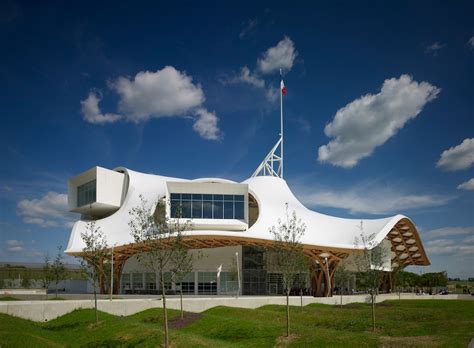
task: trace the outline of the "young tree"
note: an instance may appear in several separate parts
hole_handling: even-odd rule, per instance
[[[184,244],[182,240],[182,236],[177,236],[175,243],[176,248],[174,253],[171,256],[171,265],[170,269],[173,280],[175,284],[180,284],[179,290],[180,296],[180,302],[181,320],[185,319],[184,318],[183,303],[183,298],[182,283],[187,274],[192,273],[195,259],[194,256]],[[202,255],[198,254],[198,259]]]
[[[362,220],[359,227],[360,231],[360,237],[355,239],[355,244],[356,248],[362,248],[361,253],[358,254],[355,259],[358,270],[358,274],[362,285],[368,291],[370,298],[372,317],[372,330],[375,331],[375,307],[377,294],[382,281],[385,262],[384,257],[384,251],[381,245],[376,243],[375,234],[365,235],[363,227],[363,223]]]
[[[131,234],[138,249],[137,254],[137,260],[147,268],[160,275],[160,284],[163,302],[164,346],[169,348],[169,335],[166,302],[165,277],[165,270],[170,268],[172,264],[172,260],[180,253],[181,248],[180,243],[182,232],[187,229],[187,223],[184,224],[179,221],[182,219],[169,219],[166,215],[166,202],[161,198],[156,204],[149,204],[144,197],[140,194],[140,204],[136,207],[132,208],[129,213],[131,219],[129,223]]]
[[[42,284],[46,291],[46,298],[48,298],[48,294],[49,284],[50,284],[52,279],[51,272],[51,260],[48,253],[46,253],[43,258],[44,262],[43,268],[42,271],[42,279],[41,277]]]
[[[55,293],[56,299],[58,296],[58,285],[60,281],[64,279],[67,273],[63,260],[63,256],[61,251],[62,247],[63,246],[59,246],[58,249],[58,254],[57,254],[55,259],[50,268],[51,276],[53,283],[54,281],[55,287]]]
[[[340,301],[340,306],[342,309],[343,301],[343,297],[342,299],[344,285],[350,280],[351,276],[351,272],[348,271],[343,261],[342,263],[340,263],[335,273],[334,277],[335,285],[336,283],[339,287]]]
[[[82,251],[82,257],[81,264],[84,272],[93,285],[94,297],[95,312],[96,324],[98,321],[97,296],[97,287],[100,277],[105,276],[102,265],[104,260],[108,254],[106,238],[100,228],[96,226],[95,220],[87,224],[85,231],[81,233],[81,237],[85,245]]]
[[[306,225],[297,217],[295,211],[290,215],[288,211],[288,203],[285,207],[286,211],[285,222],[278,218],[278,225],[270,227],[270,232],[274,238],[274,242],[273,254],[275,263],[282,275],[282,281],[286,296],[286,306],[287,338],[290,334],[290,324],[289,301],[289,297],[291,289],[299,274],[305,271],[306,263],[302,245],[300,241],[306,230]]]
[[[392,270],[393,283],[396,290],[398,292],[399,300],[401,300],[401,293],[403,289],[407,286],[408,282],[408,272],[403,271],[403,267],[398,267]]]

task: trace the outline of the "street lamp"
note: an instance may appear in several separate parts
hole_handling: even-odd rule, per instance
[[[241,290],[240,279],[240,273],[239,260],[239,256],[238,252],[235,253],[236,259],[237,268],[238,278],[238,286],[237,299],[239,295]]]

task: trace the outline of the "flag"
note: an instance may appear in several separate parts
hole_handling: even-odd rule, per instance
[[[217,276],[219,279],[220,275],[220,274],[222,270],[222,263],[217,269]]]
[[[287,89],[284,84],[284,82],[285,81],[281,80],[281,92],[283,96],[285,96],[287,91]]]

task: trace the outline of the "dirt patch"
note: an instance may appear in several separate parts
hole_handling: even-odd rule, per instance
[[[298,336],[294,334],[290,334],[290,336],[282,336],[278,337],[276,343],[274,347],[277,348],[287,347],[291,342],[295,341],[298,337]]]
[[[440,345],[440,343],[436,341],[435,337],[429,336],[422,336],[402,337],[398,337],[380,336],[380,347],[386,348],[405,347],[435,347]]]
[[[169,328],[173,329],[177,329],[185,327],[193,323],[193,322],[202,318],[202,314],[198,313],[185,312],[182,320],[180,315],[170,320],[169,320],[168,324]]]

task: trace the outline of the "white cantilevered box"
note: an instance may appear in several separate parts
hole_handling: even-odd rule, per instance
[[[68,206],[70,211],[99,217],[111,214],[119,209],[126,194],[126,178],[125,174],[115,171],[96,166],[70,179],[68,183]]]

